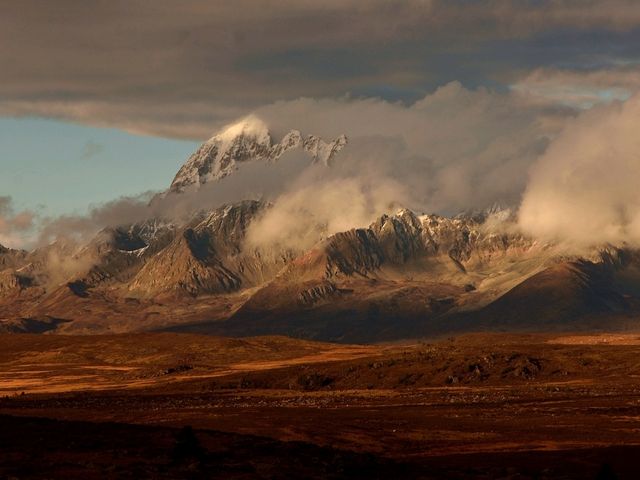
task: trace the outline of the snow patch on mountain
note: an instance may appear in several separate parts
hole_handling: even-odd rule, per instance
[[[317,136],[311,135],[303,142],[303,149],[311,155],[314,163],[321,163],[326,166],[330,166],[334,156],[344,148],[348,141],[346,136],[342,135],[333,141],[327,143]]]

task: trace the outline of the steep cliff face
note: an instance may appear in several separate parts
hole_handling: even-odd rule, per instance
[[[32,281],[31,277],[22,275],[19,274],[10,270],[7,270],[0,272],[0,297],[12,294],[16,294],[23,290],[32,286]]]
[[[291,264],[288,275],[293,277],[302,276],[309,277],[302,270],[313,271],[318,275],[330,278],[343,276],[376,277],[390,272],[415,274],[426,268],[424,261],[436,260],[466,274],[468,268],[475,269],[488,264],[510,254],[526,254],[536,243],[518,233],[509,233],[504,224],[492,229],[487,224],[486,217],[459,216],[453,219],[435,215],[418,215],[408,209],[402,209],[394,215],[384,215],[368,227],[336,233]]]
[[[13,250],[0,245],[0,297],[7,295],[9,293],[13,293],[27,286],[29,282],[27,278],[20,276],[16,271],[24,262],[27,253],[23,251]]]
[[[28,255],[26,251],[7,248],[0,244],[0,271],[11,268],[15,268],[25,261],[25,259]]]

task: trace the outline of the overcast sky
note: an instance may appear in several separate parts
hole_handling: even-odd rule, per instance
[[[588,81],[589,74],[602,72],[619,74],[623,86],[632,81],[640,58],[640,6],[636,0],[364,0],[261,0],[207,1],[131,0],[3,0],[0,5],[0,112],[4,115],[33,115],[75,120],[94,125],[104,125],[163,136],[202,139],[218,126],[260,105],[301,97],[374,97],[411,102],[455,79],[471,89],[481,85],[500,90],[522,82],[538,69],[560,70],[564,76],[553,77],[565,87],[580,90],[619,84],[611,77]],[[561,86],[554,83],[535,87],[551,91]]]
[[[191,151],[220,127],[251,112],[261,113],[277,129],[314,129],[313,134],[333,135],[338,125],[345,130],[368,123],[356,114],[372,106],[415,114],[418,105],[427,104],[446,120],[446,113],[432,106],[438,87],[457,85],[459,95],[519,97],[509,108],[522,108],[518,126],[544,111],[544,122],[631,97],[640,85],[640,2],[633,0],[323,0],[237,0],[231,1],[157,0],[1,0],[0,9],[0,197],[11,197],[13,216],[25,208],[53,214],[83,210],[89,204],[164,187]],[[535,151],[532,129],[517,130],[529,143],[513,152]],[[547,125],[534,133],[551,137],[559,130]],[[369,132],[364,127],[354,133],[381,135],[381,125]],[[496,122],[491,131],[503,131],[502,123]]]

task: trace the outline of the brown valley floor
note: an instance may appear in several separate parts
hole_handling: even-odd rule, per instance
[[[532,335],[478,334],[418,343],[363,346],[326,344],[275,337],[235,339],[168,333],[106,336],[0,335],[0,478],[637,478],[640,447],[640,334]]]

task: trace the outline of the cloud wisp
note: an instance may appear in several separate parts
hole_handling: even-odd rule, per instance
[[[27,210],[15,211],[11,197],[5,196],[0,196],[0,244],[6,247],[19,247],[24,243],[25,239],[31,235],[34,227],[36,215],[33,211]]]

